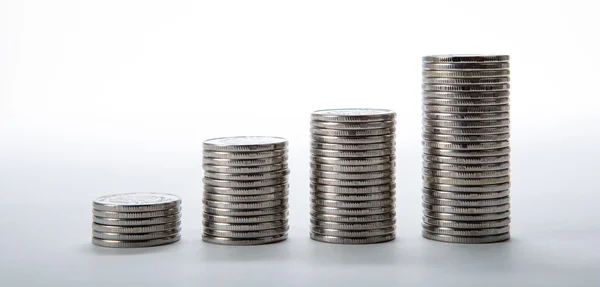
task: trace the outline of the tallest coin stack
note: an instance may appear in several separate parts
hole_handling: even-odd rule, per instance
[[[444,56],[427,56],[423,58],[423,204],[424,210],[422,235],[426,238],[439,241],[457,243],[488,243],[504,241],[510,239],[509,228],[509,186],[509,55],[446,55]]]

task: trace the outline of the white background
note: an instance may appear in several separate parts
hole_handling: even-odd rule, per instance
[[[105,286],[115,284],[133,286],[309,286],[390,286],[394,284],[453,286],[599,286],[600,278],[598,190],[598,81],[600,74],[597,7],[590,1],[142,1],[0,1],[0,230],[0,286]],[[512,240],[501,244],[470,246],[437,243],[420,238],[420,169],[421,57],[425,54],[498,53],[511,55]],[[308,237],[309,114],[316,109],[347,107],[389,108],[397,112],[398,239],[391,243],[368,246],[339,246],[312,242]],[[290,140],[291,194],[290,239],[282,244],[255,247],[225,247],[201,243],[201,143],[206,138],[236,135],[276,135]],[[134,191],[175,193],[184,199],[183,241],[159,248],[132,250],[102,249],[91,245],[91,201],[101,195]]]

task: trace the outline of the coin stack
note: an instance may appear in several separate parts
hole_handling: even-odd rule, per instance
[[[343,244],[367,244],[391,241],[395,236],[395,113],[389,110],[373,109],[333,109],[312,112],[311,132],[312,136],[311,147],[311,239],[321,242]]]
[[[255,245],[279,242],[287,239],[288,223],[288,177],[289,171],[287,161],[287,142],[284,138],[256,136],[243,136],[212,139],[206,140],[203,145],[204,149],[204,208],[203,221],[204,231],[203,240],[206,242],[225,245]]]
[[[488,243],[504,241],[510,239],[509,228],[509,187],[509,56],[503,55],[442,55],[423,57],[423,204],[424,210],[422,235],[426,238],[439,241],[455,243]]]
[[[125,248],[148,247],[169,244],[180,240],[181,199],[175,195],[158,193],[128,193],[104,196],[97,199],[93,202],[93,233],[92,244],[104,247]]]

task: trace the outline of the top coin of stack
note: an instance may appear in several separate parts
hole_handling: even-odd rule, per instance
[[[93,202],[93,236],[92,243],[99,246],[122,248],[157,246],[175,242],[180,239],[181,199],[175,195],[158,193],[128,193],[104,196],[97,199]]]
[[[204,162],[203,166],[205,171],[204,184],[204,212],[203,219],[204,231],[203,240],[210,243],[229,245],[254,245],[278,242],[287,239],[288,223],[288,187],[287,140],[277,137],[245,136],[211,139],[204,142]]]
[[[365,244],[389,241],[395,239],[395,140],[395,113],[389,110],[367,109],[336,109],[316,111],[312,113],[311,132],[311,238],[317,241],[342,244]]]
[[[442,55],[423,57],[423,64],[423,202],[424,211],[423,222],[423,237],[435,240],[456,243],[487,243],[503,241],[510,238],[509,229],[509,189],[510,185],[509,176],[509,55]]]

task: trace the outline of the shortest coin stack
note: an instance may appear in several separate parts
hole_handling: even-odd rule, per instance
[[[255,245],[279,242],[287,239],[288,223],[288,177],[289,171],[287,161],[287,142],[284,138],[256,136],[234,137],[211,139],[204,142],[204,157],[203,161],[204,175],[204,211],[203,220],[204,230],[203,241],[211,243],[225,245]]]
[[[125,248],[148,247],[167,244],[179,241],[181,229],[181,199],[175,195],[158,193],[128,193],[103,196],[93,201],[93,234],[92,243],[102,247]]]

